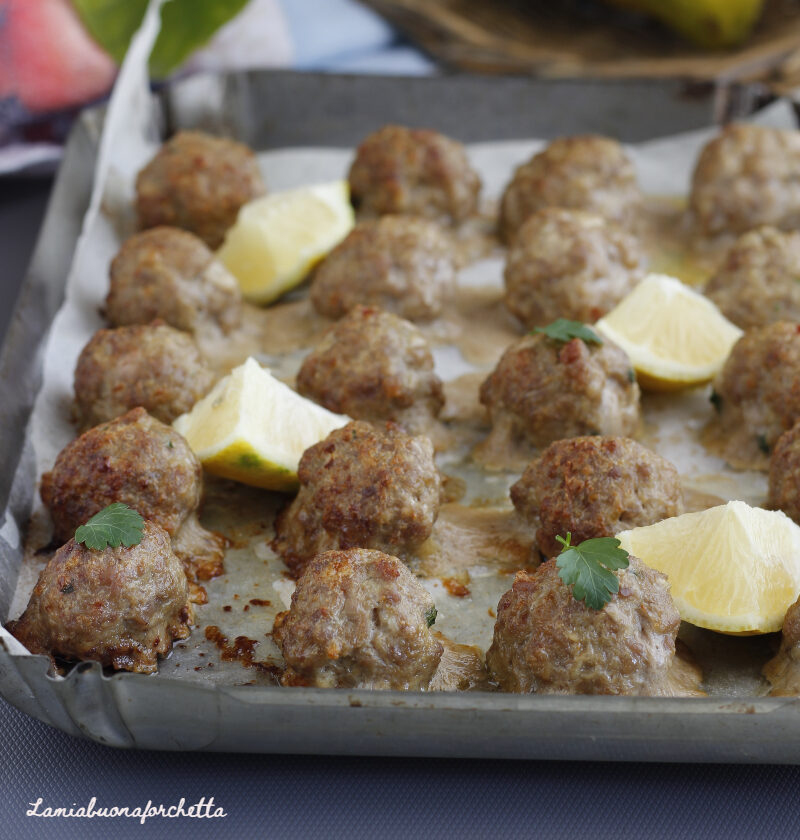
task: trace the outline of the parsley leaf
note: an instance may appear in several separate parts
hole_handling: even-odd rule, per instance
[[[426,612],[425,616],[426,622],[428,627],[430,627],[435,623],[437,616],[437,610],[435,606],[433,606]]]
[[[75,543],[83,543],[87,549],[103,550],[108,546],[115,548],[121,545],[129,547],[139,544],[141,540],[144,523],[144,519],[139,513],[123,503],[116,502],[109,505],[89,519],[86,523],[78,528],[75,533]]]
[[[559,576],[565,585],[573,585],[572,593],[576,600],[583,601],[590,609],[601,610],[619,590],[619,581],[613,570],[628,568],[629,556],[625,550],[620,548],[620,540],[610,537],[588,539],[576,546],[571,545],[571,534],[567,533],[566,540],[560,536],[555,537],[564,547],[556,562]]]
[[[545,327],[537,327],[532,331],[535,333],[541,333],[556,341],[567,342],[575,338],[579,338],[587,344],[591,343],[602,344],[603,342],[599,335],[593,330],[581,322],[568,320],[569,319],[560,318]]]

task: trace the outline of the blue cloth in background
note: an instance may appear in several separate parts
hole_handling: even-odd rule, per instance
[[[294,68],[301,70],[315,70],[413,75],[427,74],[435,71],[436,65],[420,52],[403,41],[392,27],[375,12],[353,0],[280,0],[289,28],[294,51]]]

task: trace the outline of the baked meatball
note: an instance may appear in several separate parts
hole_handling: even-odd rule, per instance
[[[714,235],[725,232],[739,234],[761,225],[771,225],[785,229],[800,228],[800,131],[787,131],[748,124],[733,124],[727,126],[702,149],[693,174],[689,204],[695,221],[703,235]]]
[[[202,493],[202,467],[184,438],[172,428],[151,417],[144,408],[138,407],[115,419],[90,429],[68,444],[59,454],[52,470],[41,477],[40,494],[53,519],[55,541],[62,544],[74,535],[75,530],[92,516],[113,502],[123,502],[168,532],[172,540],[173,550],[183,562],[189,577],[209,578],[222,572],[223,538],[202,529],[198,522],[197,513]]]
[[[554,441],[526,470],[510,491],[512,502],[523,518],[535,528],[538,547],[545,556],[552,556],[561,550],[555,536],[571,533],[574,545],[588,538],[611,536],[630,528],[649,525],[682,512],[682,498],[678,472],[670,462],[630,438],[593,436]]]
[[[743,328],[762,326],[781,320],[800,321],[800,232],[783,232],[771,227],[763,227],[742,235],[729,250],[721,267],[708,282],[705,292],[729,320]]]
[[[793,696],[800,695],[800,598],[788,608],[783,621],[781,642],[779,650],[773,658],[766,663],[763,669],[764,675],[772,685],[771,696]]]
[[[480,178],[472,168],[463,145],[435,131],[387,125],[366,137],[358,148],[348,175],[352,202],[363,216],[394,214],[412,215],[458,222],[476,212],[481,185]]]
[[[719,429],[727,440],[726,449],[738,457],[745,454],[748,449],[769,454],[781,435],[800,420],[800,323],[782,321],[770,325],[750,329],[738,340],[713,384],[714,392],[713,398],[718,411]]]
[[[292,596],[291,609],[276,616],[273,637],[282,651],[287,668],[281,681],[287,685],[307,685],[328,688],[363,688],[405,690],[426,689],[436,670],[443,653],[443,647],[430,630],[436,614],[433,599],[401,561],[380,551],[351,549],[346,551],[329,551],[314,558],[306,567]]]
[[[178,329],[196,334],[209,329],[228,333],[240,324],[242,315],[242,296],[237,282],[199,238],[178,228],[158,227],[135,235],[126,240],[112,262],[110,270],[110,288],[105,304],[105,317],[113,325],[147,324],[157,317]]]
[[[433,459],[433,447],[428,437],[407,435],[390,422],[381,429],[362,421],[354,421],[334,431],[324,440],[306,450],[301,459],[298,472],[300,487],[297,497],[281,512],[276,521],[276,536],[271,546],[298,575],[310,559],[324,551],[351,548],[371,548],[402,557],[412,552],[430,536],[440,506],[441,480]]]
[[[491,674],[503,690],[520,693],[653,695],[662,692],[675,654],[675,641],[681,619],[671,597],[666,577],[631,555],[629,568],[618,571],[619,591],[601,610],[593,610],[573,597],[572,588],[561,581],[555,559],[544,562],[535,572],[517,571],[512,588],[500,598],[493,640],[486,657]]]
[[[99,330],[89,341],[79,356],[74,379],[77,412],[81,428],[85,429],[117,417],[138,406],[145,408],[154,418],[168,424],[178,416],[190,410],[197,400],[205,395],[213,383],[213,374],[190,335],[166,325],[156,323]]]
[[[587,135],[557,138],[528,162],[517,168],[501,199],[499,228],[501,236],[510,243],[522,225],[534,212],[547,207],[558,207],[589,211],[626,226],[633,223],[642,200],[633,164],[617,141],[606,137]]]
[[[360,222],[315,270],[310,289],[310,299],[318,313],[337,320],[358,304],[376,306],[411,320],[429,320],[441,314],[444,302],[453,295],[456,283],[456,272],[451,242],[436,223],[421,219],[398,216],[386,216],[380,219]]]
[[[442,382],[433,371],[434,363],[427,341],[419,330],[409,322],[373,307],[358,306],[327,331],[319,344],[306,358],[297,376],[297,390],[332,411],[372,422],[391,420],[403,425],[409,431],[422,431],[440,411],[444,402]]]
[[[480,402],[487,407],[493,427],[492,436],[496,442],[503,441],[510,447],[521,444],[536,450],[562,438],[600,434],[629,436],[637,430],[640,414],[640,392],[627,354],[609,341],[588,344],[577,338],[563,343],[539,333],[524,336],[507,349],[494,370],[480,387]]]
[[[778,439],[771,456],[769,468],[768,497],[768,507],[781,510],[800,525],[800,421],[789,430],[783,433]],[[800,628],[800,620],[797,627]]]
[[[633,288],[643,275],[645,259],[637,240],[617,225],[596,214],[557,208],[545,208],[534,213],[520,228],[509,250],[504,274],[506,307],[528,328],[547,325],[560,317],[579,321],[594,322],[609,311]]]
[[[168,533],[155,523],[146,520],[139,545],[98,550],[89,549],[71,539],[59,549],[40,574],[26,609],[20,619],[9,623],[8,628],[32,653],[72,660],[95,660],[107,667],[150,674],[157,670],[157,656],[168,654],[174,639],[187,639],[193,614],[187,591],[187,580],[180,562],[173,553]]]
[[[211,249],[217,249],[222,244],[227,230],[235,223],[240,206],[265,193],[265,188],[255,155],[247,146],[229,139],[216,137],[199,131],[181,131],[165,142],[157,153],[139,173],[136,180],[136,206],[140,227],[144,229],[164,225],[179,227],[197,234]]]

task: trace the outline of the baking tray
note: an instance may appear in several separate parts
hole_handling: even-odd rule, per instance
[[[50,676],[46,657],[13,655],[0,639],[0,694],[20,709],[64,731],[116,746],[157,749],[348,754],[626,760],[793,762],[800,753],[800,698],[704,698],[564,697],[477,693],[416,693],[211,685],[122,673],[106,676],[96,662],[77,665],[64,679]],[[707,126],[720,120],[748,116],[766,101],[760,87],[691,86],[680,82],[546,82],[520,78],[496,79],[466,76],[413,79],[261,71],[253,73],[195,77],[153,94],[164,136],[179,128],[199,127],[239,137],[259,149],[316,144],[352,146],[375,126],[388,121],[431,126],[467,142],[597,131],[636,141]],[[63,297],[65,280],[88,201],[103,119],[102,108],[85,112],[72,131],[37,247],[0,358],[0,508],[6,511],[0,530],[0,567],[19,570],[22,550],[8,511],[23,521],[31,507],[36,477],[24,430],[40,383],[42,341]],[[0,619],[6,620],[15,583],[14,574],[0,580]]]

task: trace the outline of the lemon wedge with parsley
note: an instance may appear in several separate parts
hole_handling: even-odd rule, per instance
[[[240,210],[236,222],[228,231],[217,256],[238,281],[244,297],[254,303],[266,305],[301,283],[316,263],[343,239],[354,226],[354,212],[349,199],[349,188],[346,180],[273,193],[245,204]]]
[[[781,629],[786,611],[797,599],[800,592],[800,527],[782,512],[754,508],[741,501],[732,501],[724,505],[667,519],[653,525],[633,529],[617,534],[621,547],[668,577],[673,599],[682,619],[693,625],[724,633],[748,635],[774,632]]]
[[[309,447],[323,439],[333,430],[346,424],[351,418],[333,413],[302,397],[272,375],[252,357],[216,384],[210,393],[196,404],[191,411],[177,418],[172,425],[187,441],[208,472],[247,484],[272,490],[291,491],[298,487],[297,469],[302,454]]]
[[[649,274],[610,312],[596,323],[595,327],[600,334],[626,351],[636,372],[640,386],[653,390],[673,390],[700,385],[711,380],[722,367],[733,345],[743,332],[723,316],[712,301],[675,278],[660,274]]]

